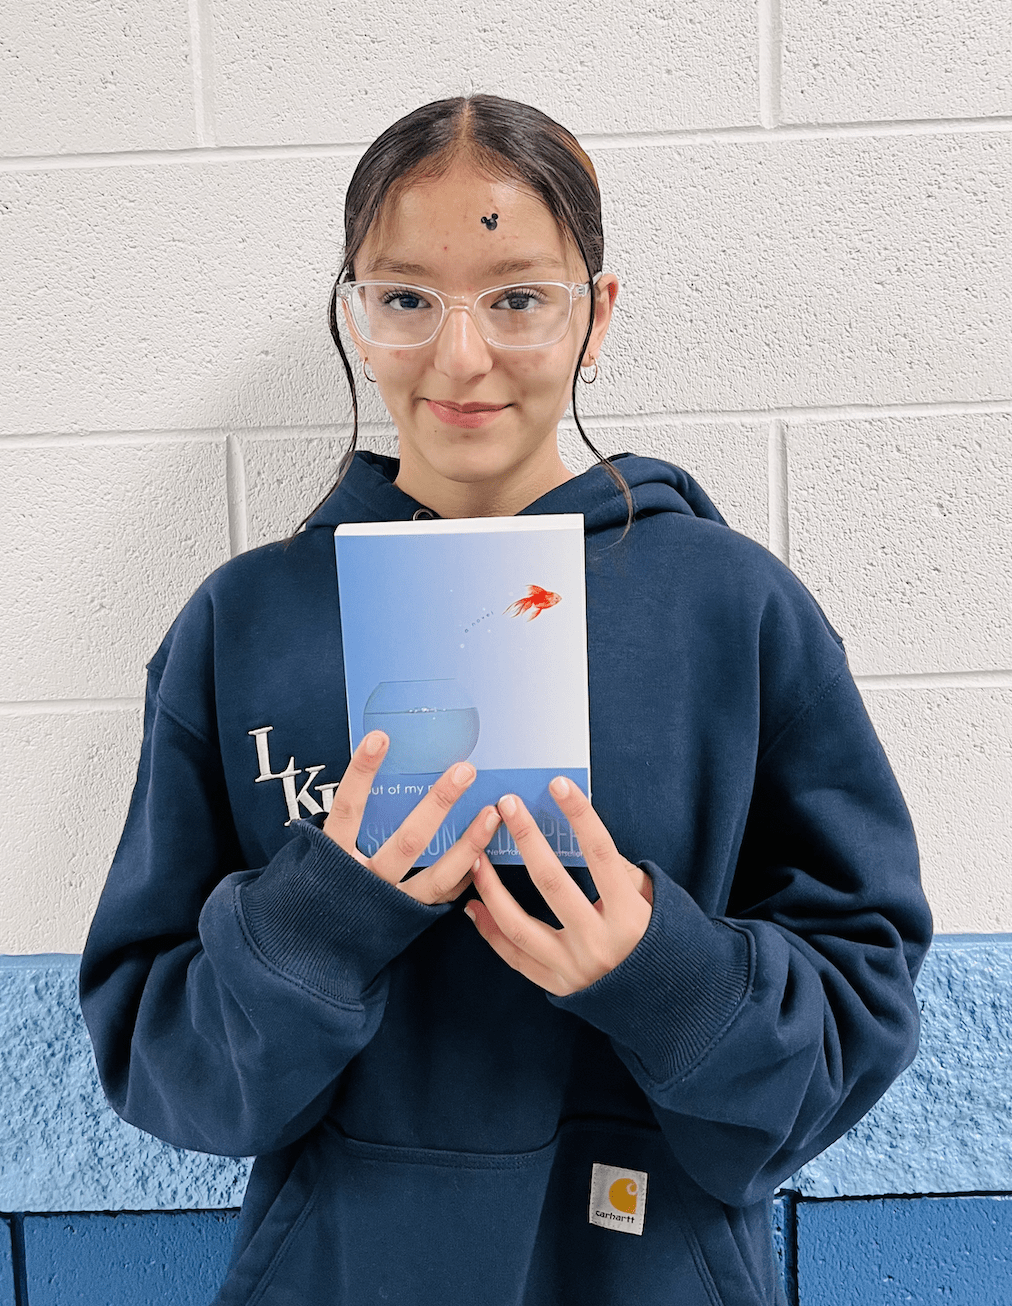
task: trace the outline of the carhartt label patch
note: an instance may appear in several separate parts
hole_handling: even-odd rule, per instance
[[[593,1163],[590,1191],[589,1222],[598,1226],[640,1235],[643,1231],[648,1176],[646,1172]]]

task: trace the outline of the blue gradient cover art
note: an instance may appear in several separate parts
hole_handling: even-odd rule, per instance
[[[391,743],[368,800],[358,842],[361,852],[372,856],[449,765],[467,759],[478,770],[476,781],[455,805],[417,865],[428,866],[453,844],[480,809],[510,791],[520,795],[563,864],[585,866],[575,835],[546,788],[553,776],[564,774],[590,795],[584,535],[580,513],[542,516],[345,524],[335,530],[344,662],[352,750],[371,729],[384,729]],[[495,864],[520,864],[522,859],[504,825],[487,848]]]

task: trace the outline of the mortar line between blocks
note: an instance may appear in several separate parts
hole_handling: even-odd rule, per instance
[[[76,714],[144,709],[144,697],[111,697],[104,698],[29,700],[0,702],[0,717],[10,717],[43,715]]]
[[[224,431],[210,431],[202,429],[170,431],[153,430],[149,431],[92,431],[76,433],[46,432],[20,435],[0,436],[0,450],[39,448],[73,448],[91,445],[126,445],[141,446],[154,443],[170,444],[208,444],[221,442],[225,437]]]
[[[787,1198],[786,1210],[785,1247],[787,1263],[785,1267],[785,1289],[791,1306],[799,1306],[800,1302],[798,1279],[798,1258],[797,1193],[790,1193]]]
[[[768,534],[770,551],[786,565],[790,564],[789,485],[785,424],[777,419],[770,423],[768,445]]]
[[[649,133],[640,132],[617,135],[581,135],[581,142],[588,151],[709,144],[838,139],[857,137],[871,138],[891,136],[964,135],[983,133],[1009,133],[1012,129],[1012,115],[997,115],[979,118],[906,120],[812,124],[740,125],[725,127],[672,129]],[[357,142],[250,145],[210,145],[170,150],[111,151],[104,153],[29,155],[0,157],[0,172],[51,171],[62,169],[165,165],[193,162],[231,164],[247,160],[260,161],[291,158],[361,157],[370,142]],[[213,97],[206,65],[202,78],[203,95],[210,106]]]
[[[782,29],[780,0],[758,0],[758,90],[760,122],[764,128],[773,129],[781,126]]]
[[[713,410],[634,413],[617,411],[610,413],[579,416],[583,426],[599,429],[618,426],[690,426],[714,423],[742,424],[780,420],[796,425],[815,422],[955,415],[1012,414],[1012,397],[1001,399],[855,405],[781,407],[769,409]],[[202,427],[152,430],[18,433],[0,436],[0,450],[34,447],[70,447],[86,443],[142,443],[151,441],[220,440],[226,436],[226,430]],[[241,435],[248,439],[282,439],[305,435],[317,435],[346,439],[351,429],[351,422],[241,428]],[[359,423],[360,438],[395,436],[395,429],[382,423]],[[571,416],[561,418],[559,428],[575,432],[577,428]]]
[[[230,434],[226,440],[226,495],[230,553],[232,558],[248,549],[248,521],[245,465],[241,447],[237,436]]]
[[[12,1212],[10,1216],[10,1230],[12,1249],[14,1306],[29,1306],[28,1289],[28,1278],[24,1232],[24,1212]]]
[[[189,0],[190,40],[196,136],[200,150],[216,149],[216,140],[214,118],[213,73],[213,31],[210,0]]]
[[[155,443],[192,443],[216,444],[226,441],[232,428],[212,429],[197,427],[171,430],[119,431],[112,429],[70,433],[54,431],[4,436],[0,434],[0,451],[46,447],[69,448],[92,445],[102,446],[115,444],[140,446]],[[240,433],[244,438],[263,439],[278,439],[302,437],[308,433],[346,439],[352,430],[350,422],[344,429],[329,425],[257,428],[241,428]],[[395,434],[387,428],[377,427],[371,430],[364,424],[360,424],[359,437]]]
[[[1012,688],[1012,669],[994,670],[948,671],[875,674],[854,674],[854,680],[862,690],[935,688],[939,689]],[[0,701],[0,718],[44,714],[50,715],[133,710],[144,708],[144,698],[123,696],[73,699],[19,700]]]
[[[776,406],[766,409],[713,409],[709,410],[635,413],[617,411],[609,414],[581,414],[580,420],[586,426],[632,425],[653,426],[674,425],[687,426],[718,422],[742,423],[780,420],[794,425],[829,421],[878,420],[894,417],[931,417],[949,415],[975,415],[983,413],[1012,414],[1012,397],[998,399],[980,400],[928,401],[903,403]],[[563,417],[559,425],[575,431],[573,419]]]
[[[854,674],[855,682],[861,690],[912,689],[939,689],[1012,688],[1012,669],[921,672],[905,672],[874,674]]]

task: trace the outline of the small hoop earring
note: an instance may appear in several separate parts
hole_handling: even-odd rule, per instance
[[[368,367],[368,359],[363,360],[363,370],[367,381],[375,383],[378,379],[376,377],[369,374]]]
[[[593,384],[596,380],[598,376],[598,365],[595,359],[593,363],[594,373],[592,377],[589,378],[583,375],[583,368],[581,365],[580,374],[580,379],[584,381],[587,384]]]

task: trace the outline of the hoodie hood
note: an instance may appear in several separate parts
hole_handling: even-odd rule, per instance
[[[306,528],[333,527],[345,522],[410,520],[422,508],[428,516],[437,516],[425,505],[407,495],[394,484],[400,460],[368,451],[357,451],[345,478],[309,520]],[[685,470],[662,460],[622,452],[612,459],[630,487],[636,518],[667,512],[698,517],[727,526],[726,521],[696,481]],[[599,463],[540,497],[516,515],[583,513],[586,533],[625,526],[627,515],[626,499]]]

